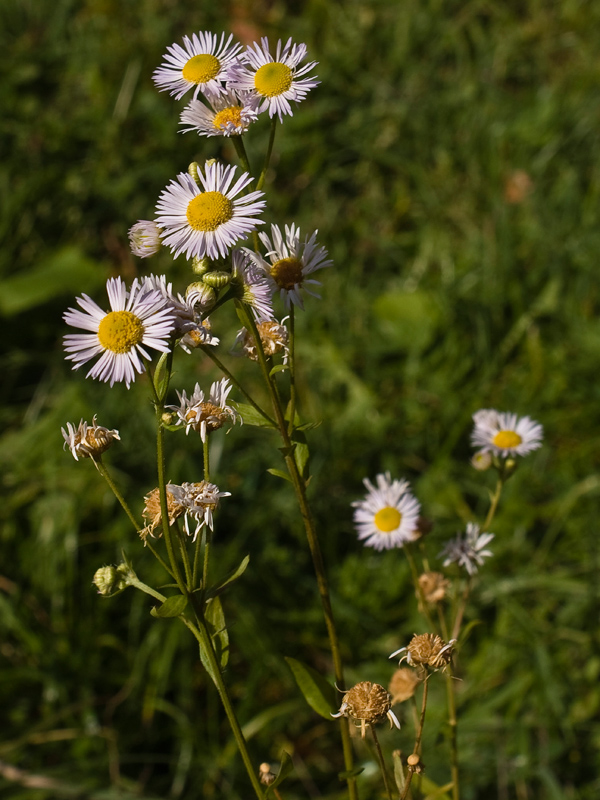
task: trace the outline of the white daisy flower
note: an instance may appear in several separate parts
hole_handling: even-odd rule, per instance
[[[241,418],[234,409],[226,404],[227,398],[232,388],[228,379],[224,378],[221,381],[213,382],[207,400],[198,383],[189,399],[186,392],[177,392],[180,402],[180,406],[167,406],[176,412],[178,419],[176,424],[185,425],[187,435],[192,429],[199,433],[203,442],[206,442],[207,434],[222,427],[229,418],[234,423]]]
[[[241,135],[245,133],[251,124],[257,120],[257,108],[259,100],[255,95],[229,90],[223,95],[212,95],[206,98],[209,106],[199,100],[192,100],[182,112],[180,119],[184,132],[195,131],[206,136],[224,136]]]
[[[77,369],[99,354],[99,358],[86,375],[109,383],[124,381],[128,389],[137,374],[145,371],[141,358],[151,360],[146,347],[167,353],[170,349],[169,340],[175,326],[175,314],[159,291],[145,290],[135,279],[129,292],[120,277],[107,280],[107,290],[111,311],[105,312],[85,294],[76,300],[82,310],[70,308],[62,318],[68,325],[93,332],[88,334],[79,333],[64,336],[64,346],[68,354],[66,358],[75,362],[73,369]]]
[[[391,480],[390,472],[376,476],[377,488],[366,478],[363,482],[368,491],[364,500],[356,501],[351,504],[355,507],[354,520],[359,540],[363,540],[365,545],[380,550],[401,547],[406,543],[417,539],[421,536],[417,528],[420,509],[420,505],[416,498],[410,493],[408,481]]]
[[[480,533],[480,526],[475,523],[468,523],[464,539],[460,534],[454,539],[447,543],[439,556],[444,558],[443,565],[448,566],[452,563],[456,563],[466,569],[469,575],[475,574],[486,558],[493,555],[492,551],[485,549],[495,535],[491,533]]]
[[[143,258],[151,257],[157,253],[161,246],[160,237],[160,230],[154,221],[140,220],[131,227],[128,234],[132,253],[137,256]]]
[[[244,238],[262,222],[257,217],[265,207],[264,192],[253,191],[234,200],[253,179],[248,173],[243,173],[232,186],[236,167],[207,162],[204,174],[197,172],[202,189],[189,174],[181,173],[163,191],[157,203],[157,223],[161,229],[162,240],[173,252],[175,257],[182,253],[188,258],[207,256],[215,261],[219,256],[226,257],[230,249],[239,239]]]
[[[264,272],[274,295],[278,291],[288,310],[292,303],[302,309],[304,308],[301,290],[319,299],[319,295],[309,289],[307,285],[318,286],[322,285],[317,281],[306,277],[319,269],[331,266],[333,262],[327,258],[327,251],[316,243],[317,230],[310,237],[306,237],[304,242],[300,243],[300,229],[293,224],[285,227],[285,240],[278,225],[271,225],[271,240],[266,233],[260,233],[259,236],[266,250],[267,261],[260,255],[246,249],[251,260]]]
[[[221,492],[217,486],[205,481],[194,483],[184,483],[180,486],[171,486],[170,490],[180,507],[185,508],[184,526],[188,536],[192,536],[194,542],[202,528],[206,524],[212,531],[214,527],[213,513],[218,506],[220,498],[232,495],[228,492]],[[189,523],[190,518],[196,521],[196,525],[193,535],[190,530]]]
[[[543,426],[526,416],[520,418],[515,414],[508,412],[499,412],[493,409],[483,409],[476,412],[473,416],[475,426],[471,436],[471,442],[473,446],[482,448],[481,453],[489,452],[496,456],[507,457],[517,455],[525,455],[541,447],[543,435]]]
[[[238,43],[232,44],[233,34],[225,42],[225,33],[221,34],[220,41],[217,35],[209,32],[200,32],[191,37],[183,36],[183,47],[176,43],[168,47],[162,65],[153,72],[153,81],[161,92],[167,90],[178,99],[194,87],[194,100],[201,91],[207,94],[222,94],[225,90],[221,82],[228,80],[233,67],[237,64],[242,45]]]
[[[232,251],[232,274],[231,287],[240,301],[250,306],[257,322],[272,319],[274,315],[271,286],[263,271],[259,270],[250,258],[251,251],[244,249]]]
[[[245,51],[245,64],[240,62],[231,73],[230,86],[242,91],[253,91],[260,99],[259,114],[268,109],[271,118],[277,114],[281,122],[284,114],[293,115],[290,101],[301,102],[310,90],[320,83],[308,74],[318,63],[311,62],[299,67],[300,63],[306,56],[307,48],[305,44],[292,44],[291,37],[284,46],[278,41],[275,57],[270,55],[268,39],[263,37],[260,45],[256,42]]]
[[[91,458],[98,459],[112,444],[115,439],[120,440],[119,432],[115,429],[111,430],[96,424],[96,415],[94,415],[91,426],[82,419],[77,427],[69,422],[66,423],[67,429],[61,428],[64,441],[63,448],[68,447],[73,457],[77,462],[80,458]]]

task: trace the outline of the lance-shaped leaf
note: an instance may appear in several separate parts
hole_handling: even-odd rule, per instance
[[[271,421],[261,414],[253,405],[237,402],[232,404],[234,407],[242,417],[244,423],[248,425],[260,427],[275,427]]]
[[[218,663],[221,669],[224,669],[228,662],[229,656],[229,639],[223,609],[219,596],[208,601],[205,612],[205,619],[213,644]]]
[[[242,561],[238,567],[233,570],[219,583],[209,589],[206,594],[207,599],[213,598],[219,595],[228,587],[238,580],[244,574],[249,562],[249,554]]]
[[[302,693],[310,706],[319,714],[326,719],[331,720],[331,714],[336,711],[336,695],[334,687],[319,673],[311,667],[293,658],[285,657],[287,662]]]
[[[167,368],[169,358],[172,354],[168,352],[162,354],[158,361],[154,372],[153,379],[155,390],[160,401],[162,401],[166,394],[168,388],[170,376],[169,371]]]
[[[160,618],[171,618],[180,616],[186,608],[188,600],[184,595],[178,594],[180,595],[174,595],[166,599],[162,605],[152,608],[150,613],[155,617]]]
[[[293,770],[293,764],[291,756],[284,750],[282,757],[279,770],[275,779],[265,790],[265,796],[268,797],[270,792],[281,784],[284,780]]]

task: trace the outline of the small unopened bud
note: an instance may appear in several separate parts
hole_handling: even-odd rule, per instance
[[[213,288],[202,281],[198,281],[190,284],[186,290],[186,299],[189,303],[203,312],[208,312],[213,308],[217,300],[217,296]]]
[[[227,285],[231,282],[231,274],[224,271],[211,271],[204,274],[202,279],[204,284],[214,289],[220,289]]]
[[[211,266],[211,262],[209,258],[205,256],[203,257],[199,257],[195,256],[192,260],[192,271],[197,275],[202,275],[208,271]]]
[[[407,764],[410,770],[415,773],[420,774],[425,770],[425,766],[417,753],[413,753],[407,757]]]
[[[145,258],[155,255],[159,250],[161,246],[160,233],[160,229],[154,221],[140,220],[131,227],[128,234],[132,253],[138,257]]]
[[[198,185],[200,185],[199,174],[199,166],[197,162],[192,162],[188,167],[188,173]]]
[[[218,163],[218,159],[214,158],[210,159],[207,159],[205,163],[205,169],[208,167]]]
[[[481,471],[485,471],[489,469],[492,465],[492,455],[488,452],[477,452],[472,456],[471,460],[471,464],[476,470]]]
[[[110,596],[122,591],[129,585],[126,577],[120,569],[112,565],[99,568],[93,576],[93,584],[97,587],[99,594],[106,596]]]
[[[504,464],[504,475],[505,479],[511,476],[517,467],[517,463],[516,459],[512,458],[507,458]]]
[[[161,423],[164,425],[172,425],[176,424],[178,418],[176,413],[172,412],[164,411],[161,416]]]

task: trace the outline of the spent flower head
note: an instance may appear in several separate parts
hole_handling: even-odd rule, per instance
[[[178,486],[173,486],[173,491],[178,502],[185,510],[184,525],[186,533],[195,541],[202,527],[206,524],[212,531],[214,526],[213,514],[219,504],[221,498],[230,496],[230,492],[221,492],[217,485],[204,481],[198,482],[186,482]],[[195,522],[194,532],[190,528],[190,519]]]
[[[92,332],[65,335],[64,342],[67,358],[75,363],[73,369],[77,369],[99,354],[99,358],[86,375],[112,384],[124,381],[129,389],[137,374],[145,371],[142,359],[150,360],[149,347],[163,353],[170,350],[170,339],[175,327],[175,314],[167,301],[159,291],[147,288],[135,279],[129,292],[121,278],[112,278],[107,281],[107,290],[111,311],[105,312],[90,298],[84,294],[76,300],[82,310],[70,308],[64,315],[63,319],[68,325]]]
[[[444,670],[451,662],[454,646],[457,640],[453,639],[446,644],[438,634],[428,633],[424,634],[415,634],[408,645],[394,652],[389,656],[392,658],[404,652],[399,664],[406,660],[409,665],[417,667],[428,667],[435,670],[440,669]]]
[[[390,722],[390,727],[396,726],[399,730],[400,724],[395,714],[391,711],[392,699],[390,695],[383,686],[367,681],[361,681],[344,694],[339,711],[331,716],[336,717],[344,716],[360,721],[361,734],[364,739],[366,725],[372,725],[383,721],[387,717]]]
[[[183,36],[183,47],[176,43],[168,47],[162,65],[153,72],[153,81],[160,91],[168,91],[178,99],[193,88],[195,100],[201,91],[206,94],[219,94],[227,91],[222,84],[231,77],[232,70],[238,63],[242,44],[232,42],[232,34],[225,41],[225,32],[220,37],[210,32],[200,32],[191,36]]]
[[[364,499],[351,504],[355,507],[354,520],[359,540],[363,540],[365,545],[380,550],[401,547],[406,543],[418,539],[421,535],[417,527],[420,509],[420,504],[409,490],[409,485],[407,481],[392,480],[390,473],[376,475],[376,487],[366,477],[363,482],[368,491]]]
[[[446,544],[439,557],[444,558],[443,565],[448,566],[452,563],[456,563],[466,569],[469,575],[475,574],[480,566],[484,563],[484,559],[493,555],[486,547],[494,537],[494,533],[480,533],[480,526],[475,523],[467,523],[465,536],[459,533],[456,537]]]
[[[262,223],[258,218],[265,206],[264,193],[259,190],[237,197],[253,180],[249,173],[244,173],[233,183],[236,166],[224,166],[217,162],[206,162],[204,172],[197,171],[198,183],[189,173],[181,173],[161,192],[156,209],[156,223],[161,229],[161,236],[165,245],[169,247],[176,257],[182,253],[189,259],[207,256],[211,259],[227,256],[232,246]]]
[[[274,57],[270,54],[268,38],[263,37],[260,44],[256,42],[245,51],[245,63],[240,62],[234,69],[229,85],[239,90],[252,92],[260,100],[259,113],[268,110],[270,117],[278,116],[281,122],[284,114],[293,115],[290,101],[299,102],[303,100],[311,89],[319,84],[313,75],[308,75],[318,63],[310,62],[300,66],[307,53],[306,44],[293,44],[291,37],[285,45],[279,39]]]
[[[287,363],[289,352],[289,332],[284,324],[286,318],[280,323],[275,320],[266,320],[257,324],[257,329],[265,356],[270,357],[279,353],[283,353],[283,364]],[[232,354],[245,356],[251,360],[258,361],[258,356],[255,339],[246,328],[242,328],[238,333],[232,350]]]
[[[177,413],[177,425],[185,425],[186,435],[192,430],[198,432],[203,442],[205,442],[208,434],[222,427],[230,419],[232,424],[242,419],[233,408],[227,404],[227,398],[233,386],[226,377],[218,381],[213,383],[207,399],[199,384],[196,384],[193,393],[189,398],[185,391],[177,392],[180,402],[179,406],[166,406]]]
[[[392,676],[388,689],[392,699],[392,705],[406,700],[413,696],[417,688],[422,681],[422,677],[413,669],[406,667],[399,667]]]
[[[162,526],[162,518],[160,496],[160,489],[157,487],[144,497],[144,508],[142,515],[147,522],[146,526],[140,531],[140,536],[145,544],[148,536],[156,538],[162,534],[161,530],[156,536],[154,532]],[[185,513],[186,509],[179,500],[178,486],[170,483],[166,485],[167,510],[169,521],[169,525],[173,525],[175,521]]]
[[[82,419],[77,427],[69,422],[66,423],[67,429],[61,428],[64,441],[63,448],[68,448],[76,461],[80,458],[92,458],[96,460],[111,446],[114,440],[121,440],[118,430],[111,430],[97,424],[95,414],[91,425]]]
[[[474,428],[471,437],[471,442],[473,446],[481,448],[480,453],[487,453],[504,458],[516,455],[525,455],[541,447],[543,436],[543,426],[527,416],[521,417],[509,412],[499,412],[494,409],[482,409],[473,414]]]

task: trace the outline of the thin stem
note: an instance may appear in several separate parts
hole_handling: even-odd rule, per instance
[[[100,456],[92,459],[98,471],[106,481],[112,491],[135,528],[138,533],[141,529],[138,523],[123,496],[120,492],[102,461]]]
[[[209,452],[208,433],[203,444],[203,451],[204,473],[204,480],[209,483],[210,479],[210,463]]]
[[[392,800],[392,795],[391,788],[383,755],[378,738],[373,725],[369,725],[375,745],[379,765],[382,775],[387,795],[388,795],[388,800]]]
[[[257,184],[257,190],[261,190],[264,184],[268,168],[270,163],[276,130],[277,118],[275,115],[271,120],[271,127],[269,140],[264,163],[262,171]]]
[[[303,521],[315,572],[332,656],[336,684],[340,687],[344,686],[344,678],[340,647],[334,620],[323,557],[306,495],[306,484],[299,472],[294,456],[294,447],[289,435],[276,384],[270,373],[269,367],[257,329],[255,321],[244,305],[240,303],[238,309],[245,319],[245,325],[254,335],[259,364],[270,395],[276,422],[284,446],[282,450],[288,471],[293,485]],[[354,769],[354,760],[347,719],[342,717],[340,723],[345,772],[351,775]],[[356,778],[352,776],[347,778],[350,800],[358,800]]]
[[[408,764],[407,771],[407,775],[403,790],[401,795],[400,800],[405,800],[408,795],[413,775],[420,755],[421,743],[425,717],[428,693],[428,680],[429,676],[427,676],[423,683],[423,692],[421,712],[415,743],[413,750],[412,757],[415,757],[416,764]]]
[[[461,599],[458,606],[457,612],[452,631],[452,638],[454,639],[458,638],[459,633],[469,596],[472,584],[471,578],[469,577],[466,582]]]
[[[238,156],[244,168],[249,175],[253,175],[245,147],[242,136],[238,135],[231,136],[231,140],[235,148]]]
[[[208,571],[210,552],[211,537],[211,533],[207,526],[205,526],[204,536],[203,534],[204,542],[203,574],[202,582],[202,586],[203,590],[206,590],[208,583]]]
[[[412,552],[408,543],[405,543],[404,548],[406,556],[410,569],[415,591],[419,600],[420,609],[426,618],[432,630],[436,631],[436,626],[434,622],[423,592],[422,586],[419,581],[419,577],[415,561]]]
[[[194,559],[193,564],[192,583],[193,589],[197,588],[198,575],[200,560],[200,555],[203,541],[204,537],[204,531],[202,536],[197,536],[194,545]],[[206,525],[203,530],[206,531]],[[203,590],[205,587],[203,584],[202,586]]]
[[[200,348],[215,364],[231,382],[244,396],[257,412],[261,414],[265,420],[269,422],[273,427],[277,427],[276,422],[259,406],[231,372],[227,368],[214,353],[211,347],[201,345]]]
[[[481,529],[481,533],[487,531],[495,515],[505,481],[501,474],[498,479],[494,493],[491,500],[491,504],[488,513]]]
[[[178,523],[175,523],[175,528],[178,540],[181,555],[184,566],[187,587],[191,592],[193,589],[193,579],[191,566],[186,547],[186,542]]]
[[[151,595],[162,603],[164,603],[167,598],[163,595],[157,591],[143,583],[136,578],[129,578],[128,584],[138,589],[147,594]]]
[[[290,408],[288,432],[291,437],[295,425],[296,403],[295,365],[295,328],[294,305],[292,304],[290,308],[289,323],[289,359],[288,363],[289,367],[290,385]]]
[[[457,726],[456,703],[454,688],[454,683],[451,665],[448,665],[446,673],[446,683],[448,714],[448,722],[450,730],[451,771],[452,783],[452,796],[453,800],[459,800],[460,796],[459,771],[457,735]]]

